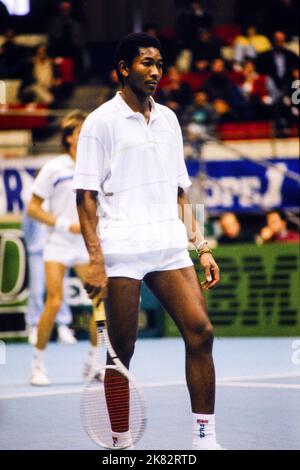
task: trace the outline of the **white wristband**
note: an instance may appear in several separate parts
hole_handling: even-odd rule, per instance
[[[205,240],[203,240],[203,241],[199,243],[196,247],[197,252],[198,251],[202,248],[203,248],[204,245],[208,245],[208,242]]]
[[[55,223],[55,227],[59,232],[63,232],[64,233],[69,232],[69,230],[71,223],[69,220],[63,217],[57,217]]]

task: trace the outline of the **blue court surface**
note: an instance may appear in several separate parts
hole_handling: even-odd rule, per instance
[[[217,378],[216,420],[218,441],[227,449],[256,450],[300,450],[300,369],[299,338],[215,338],[214,353]],[[6,365],[0,365],[0,450],[34,449],[39,450],[100,450],[85,433],[80,420],[80,393],[82,389],[81,371],[88,345],[84,340],[73,346],[52,343],[47,347],[46,364],[53,385],[45,388],[29,386],[29,371],[33,349],[28,344],[7,344],[6,349]],[[138,341],[131,369],[143,387],[147,405],[148,424],[144,435],[135,448],[146,450],[191,450],[191,414],[188,395],[184,377],[184,349],[182,341],[176,338],[142,339]]]

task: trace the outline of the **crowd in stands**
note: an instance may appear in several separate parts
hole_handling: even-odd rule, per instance
[[[222,245],[226,244],[227,245],[247,243],[251,243],[256,242],[257,244],[276,243],[299,243],[300,239],[299,231],[290,228],[286,215],[281,209],[271,209],[266,214],[266,224],[260,229],[259,233],[255,233],[252,231],[248,231],[240,222],[236,214],[231,212],[227,212],[222,214],[219,220],[219,224],[220,234],[218,238],[218,243]]]
[[[173,29],[163,32],[153,23],[145,24],[144,31],[159,38],[165,52],[165,75],[160,84],[157,95],[157,100],[173,109],[182,123],[186,123],[191,115],[194,122],[211,131],[216,123],[264,120],[273,120],[277,126],[288,127],[297,121],[299,110],[291,101],[292,83],[299,78],[299,57],[287,47],[287,41],[296,40],[295,15],[297,11],[293,0],[276,0],[272,2],[235,1],[236,25],[215,25],[213,16],[206,11],[201,0],[192,0],[178,13]],[[0,78],[18,78],[22,80],[19,99],[25,102],[29,100],[54,105],[68,88],[87,79],[91,71],[91,62],[86,41],[86,23],[74,14],[72,1],[58,1],[56,15],[50,18],[45,28],[47,44],[41,44],[34,51],[23,48],[15,43],[13,29],[5,29],[5,40],[0,49]]]
[[[243,29],[235,26],[230,29],[214,27],[213,17],[203,9],[202,1],[192,1],[188,7],[179,15],[176,28],[177,54],[174,64],[169,64],[164,78],[161,82],[157,97],[159,101],[171,107],[177,114],[182,123],[186,123],[189,116],[193,115],[202,127],[199,131],[202,135],[203,125],[212,123],[270,120],[274,121],[275,127],[288,127],[296,123],[299,116],[299,110],[291,101],[292,83],[299,78],[299,57],[287,47],[287,39],[295,38],[294,17],[285,13],[285,20],[280,23],[278,13],[274,25],[277,29],[270,31],[268,22],[263,33],[258,30],[259,21],[252,14],[247,18],[254,23],[243,21]],[[292,9],[292,1],[278,1],[285,7],[284,11]],[[226,53],[228,44],[231,46],[231,58]],[[237,1],[239,14],[241,15],[241,4]],[[243,9],[248,6],[246,1]],[[201,103],[199,110],[199,96]],[[193,106],[195,111],[191,113]]]
[[[21,83],[18,99],[23,103],[35,102],[51,106],[59,105],[60,98],[68,96],[74,85],[82,82],[87,78],[90,66],[89,57],[86,45],[85,28],[84,23],[79,21],[72,13],[72,1],[60,1],[57,5],[57,12],[48,22],[45,33],[47,41],[34,47],[22,46],[16,42],[14,28],[4,28],[5,23],[10,26],[9,16],[5,14],[3,8],[0,12],[1,18],[1,28],[3,32],[4,39],[0,47],[0,79],[19,79]]]

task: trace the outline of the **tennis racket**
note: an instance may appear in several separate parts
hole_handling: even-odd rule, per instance
[[[82,392],[80,408],[83,426],[89,436],[98,446],[108,449],[118,449],[133,448],[134,444],[139,441],[145,429],[146,423],[146,414],[145,403],[141,389],[135,379],[122,363],[115,353],[110,341],[106,328],[106,320],[104,302],[101,302],[99,307],[94,307],[94,316],[97,326],[99,357],[101,348],[106,352],[106,357],[111,359],[112,365],[99,366],[99,373],[103,378],[102,382],[93,377],[87,382]]]

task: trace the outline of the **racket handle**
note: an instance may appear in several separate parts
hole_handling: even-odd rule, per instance
[[[98,299],[94,299],[93,302],[93,315],[95,322],[105,322],[106,317],[105,310],[105,306],[103,301],[100,302],[99,306],[96,306]]]

